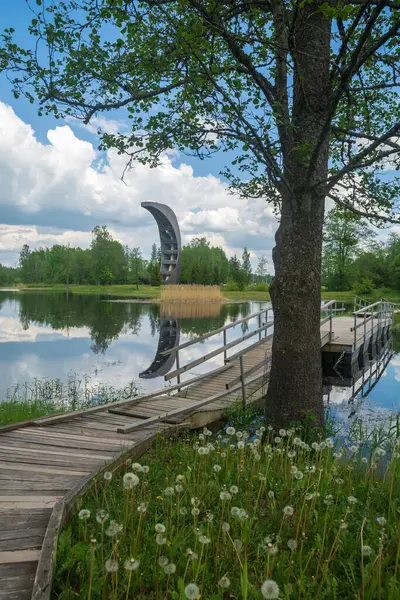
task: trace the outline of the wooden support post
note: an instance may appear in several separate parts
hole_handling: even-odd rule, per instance
[[[241,355],[239,359],[240,365],[241,388],[242,394],[242,398],[243,408],[246,408],[246,398],[245,381],[244,366],[243,359],[243,355]]]
[[[353,350],[357,349],[356,348],[357,336],[357,315],[355,312],[354,317],[354,346]],[[365,318],[365,313],[364,315],[364,320]]]
[[[178,372],[177,377],[177,384],[180,384],[181,382],[180,374],[179,371],[180,367],[179,358],[179,351],[177,351],[176,354],[176,367]],[[178,393],[180,391],[179,387],[178,389]]]
[[[332,317],[332,304],[330,307],[330,335],[329,339],[331,342],[332,338],[332,332],[333,328]]]
[[[262,317],[261,313],[258,317],[258,322],[259,330],[260,328],[261,329],[262,323]],[[260,342],[262,338],[262,334],[261,330],[260,329],[259,338],[259,340]]]
[[[227,350],[225,349],[227,342],[226,328],[223,332],[223,336],[224,354],[224,364],[228,363],[227,362]]]

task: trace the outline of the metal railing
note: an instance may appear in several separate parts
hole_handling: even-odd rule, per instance
[[[354,322],[353,327],[350,329],[354,332],[353,345],[353,350],[366,343],[375,333],[379,334],[383,328],[392,324],[394,312],[394,304],[391,302],[381,300],[370,304],[368,304],[353,312]],[[360,337],[358,330],[362,327],[362,333]]]
[[[321,313],[328,313],[326,317],[320,319],[320,326],[321,326],[328,322],[330,323],[329,330],[329,342],[332,338],[333,330],[333,318],[339,313],[343,314],[346,310],[345,304],[343,302],[339,302],[335,300],[333,300],[326,302],[321,302]]]

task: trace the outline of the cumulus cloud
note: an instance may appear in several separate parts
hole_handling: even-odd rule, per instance
[[[138,245],[148,255],[152,242],[158,240],[158,233],[152,217],[140,207],[142,201],[156,201],[170,205],[176,213],[182,229],[183,239],[187,241],[196,236],[205,235],[223,247],[231,255],[246,245],[255,257],[259,254],[269,254],[273,245],[273,238],[277,223],[270,206],[263,200],[244,200],[228,192],[226,183],[214,175],[196,176],[191,166],[180,161],[174,151],[165,156],[157,170],[138,164],[121,179],[127,158],[111,150],[106,154],[97,152],[93,144],[79,138],[69,122],[47,132],[47,144],[39,142],[31,126],[21,120],[10,106],[0,103],[0,222],[4,224],[1,230],[0,260],[9,264],[16,261],[17,252],[24,242],[35,246],[59,243],[86,246],[90,243],[90,231],[97,224],[106,224],[115,236],[124,243]],[[99,117],[93,125],[96,131],[99,127],[110,132],[121,131],[123,123]]]

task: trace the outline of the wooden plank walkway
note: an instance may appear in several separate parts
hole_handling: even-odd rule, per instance
[[[358,327],[355,339],[354,332],[354,317],[350,316],[343,316],[332,318],[332,336],[330,340],[328,336],[324,345],[324,351],[341,353],[342,351],[349,352],[358,350],[364,344],[364,340],[369,340],[380,331],[384,328],[389,328],[392,323],[392,318],[386,318],[379,321],[375,319],[366,320],[365,329],[363,323]],[[324,335],[329,334],[330,328],[330,323],[328,322],[321,326],[321,340]]]
[[[84,412],[39,419],[28,425],[21,424],[0,429],[0,600],[27,600],[31,598],[38,563],[46,531],[53,508],[61,498],[126,452],[132,451],[145,440],[153,438],[156,432],[170,430],[174,423],[187,417],[194,427],[205,425],[220,418],[225,407],[238,398],[238,390],[226,390],[226,385],[240,374],[239,358],[225,369],[210,375],[195,384],[172,395],[166,393],[147,400],[134,399],[121,405],[111,405]],[[270,354],[272,341],[271,337],[265,338],[243,357],[246,371]],[[249,380],[246,392],[255,402],[261,395],[264,369],[260,368]],[[225,396],[208,403],[204,401],[220,394]],[[173,411],[180,413],[177,417],[164,418]]]

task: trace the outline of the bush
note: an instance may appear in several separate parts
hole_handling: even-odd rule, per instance
[[[355,294],[359,296],[366,295],[370,295],[374,293],[375,289],[375,287],[371,279],[367,278],[363,278],[362,280],[355,285],[353,289]]]
[[[226,287],[225,285],[225,290],[228,291],[241,291],[237,282],[231,279],[231,280],[228,281]]]
[[[250,444],[248,432],[228,427],[224,435],[215,437],[206,428],[199,436],[180,441],[159,437],[154,448],[141,458],[140,464],[127,462],[123,473],[105,475],[103,483],[98,481],[82,499],[68,527],[60,534],[56,560],[55,598],[156,600],[183,600],[201,597],[205,600],[277,598],[295,600],[308,598],[351,600],[396,599],[400,585],[400,547],[398,509],[400,501],[399,438],[384,436],[384,445],[373,432],[368,443],[355,438],[338,448],[330,438],[309,443],[300,438],[299,430],[280,430],[278,436],[270,429],[260,428]]]
[[[263,292],[268,292],[269,290],[269,285],[264,283],[260,283],[249,287],[248,289],[252,291]]]

